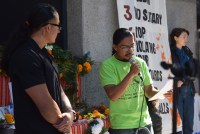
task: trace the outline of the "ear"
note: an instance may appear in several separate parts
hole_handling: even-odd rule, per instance
[[[112,46],[112,48],[116,51],[117,51],[117,47],[114,43]]]
[[[50,31],[51,29],[49,24],[45,26],[44,25],[43,29],[46,33],[50,33]]]
[[[177,39],[177,37],[175,35],[174,38],[175,42]]]
[[[50,33],[51,29],[50,25],[47,25],[47,32]]]
[[[47,35],[50,34],[50,28],[47,24],[46,26],[44,26],[39,30],[41,31],[43,35]]]

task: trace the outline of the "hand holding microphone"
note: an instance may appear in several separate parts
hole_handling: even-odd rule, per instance
[[[140,64],[135,61],[134,59],[130,59],[129,62],[131,63],[130,72],[131,73],[135,76],[140,75]]]

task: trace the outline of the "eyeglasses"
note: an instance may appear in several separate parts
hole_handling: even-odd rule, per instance
[[[55,26],[57,26],[61,32],[63,26],[58,24],[48,23],[49,24]]]
[[[126,51],[130,50],[134,50],[135,46],[135,45],[131,46],[119,46],[122,50]]]

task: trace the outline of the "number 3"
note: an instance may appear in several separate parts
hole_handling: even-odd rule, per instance
[[[130,6],[128,5],[124,5],[124,7],[126,10],[126,14],[124,14],[125,19],[129,21],[132,19],[132,14],[130,12]]]

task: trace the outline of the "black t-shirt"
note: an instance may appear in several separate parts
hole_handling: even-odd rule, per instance
[[[14,106],[14,115],[16,122],[16,133],[19,134],[63,134],[58,132],[55,128],[42,117],[38,109],[35,104],[25,91],[28,88],[40,84],[46,83],[49,91],[52,97],[57,103],[62,112],[61,97],[61,91],[60,86],[59,75],[57,67],[51,56],[47,53],[45,49],[40,49],[36,42],[30,39],[26,43],[21,46],[16,51],[12,56],[9,66],[9,72],[11,79],[13,88]]]

